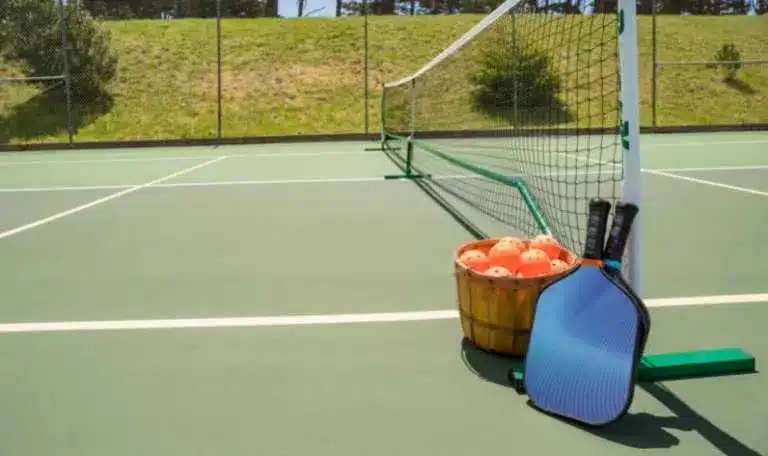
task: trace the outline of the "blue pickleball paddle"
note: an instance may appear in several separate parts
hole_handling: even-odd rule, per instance
[[[608,272],[603,265],[603,250],[607,221],[611,206],[609,202],[599,199],[590,200],[586,241],[581,264],[567,274],[543,288],[537,299],[532,329],[524,366],[524,383],[532,406],[542,411],[593,426],[609,424],[624,415],[632,402],[637,370],[645,339],[645,330],[642,313],[643,304],[623,281],[617,280],[615,272]],[[620,235],[628,236],[632,218],[621,217],[614,222],[622,224],[621,228],[614,227],[614,245],[621,243]]]

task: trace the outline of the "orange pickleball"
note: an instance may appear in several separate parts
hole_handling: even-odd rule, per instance
[[[551,273],[559,273],[565,271],[569,269],[569,265],[566,262],[559,259],[552,259],[550,263],[550,267]]]
[[[471,249],[462,253],[458,260],[469,269],[479,272],[483,272],[490,267],[490,262],[488,256],[483,251],[476,249]]]
[[[541,234],[533,238],[530,242],[530,248],[542,250],[544,252],[552,259],[557,258],[560,256],[561,247],[558,241],[553,237],[549,235]]]
[[[524,244],[522,244],[523,248],[513,242],[498,242],[492,246],[488,253],[488,257],[490,266],[501,266],[507,269],[509,272],[514,273],[518,267],[520,256],[524,249]]]
[[[502,266],[492,266],[483,273],[488,276],[497,277],[505,277],[512,276],[512,273],[506,268]]]
[[[518,271],[523,277],[530,277],[548,274],[551,272],[551,261],[548,255],[543,251],[539,249],[528,249],[520,255]]]
[[[510,243],[514,245],[522,252],[527,249],[525,242],[521,239],[517,237],[511,236],[504,236],[498,240],[497,244],[506,244]]]

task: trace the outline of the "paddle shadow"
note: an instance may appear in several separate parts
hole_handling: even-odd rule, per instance
[[[665,449],[674,447],[680,444],[680,440],[667,430],[696,432],[726,456],[765,456],[749,447],[717,426],[708,419],[698,413],[672,392],[659,383],[642,383],[637,385],[665,406],[673,414],[669,416],[659,416],[644,412],[627,414],[619,420],[609,426],[602,428],[590,428],[568,420],[553,416],[553,418],[581,429],[596,436],[628,447],[640,449]],[[473,345],[467,338],[463,338],[461,344],[462,358],[469,370],[483,380],[514,390],[514,385],[510,376],[513,369],[522,367],[523,362],[520,358],[504,356],[488,352]]]

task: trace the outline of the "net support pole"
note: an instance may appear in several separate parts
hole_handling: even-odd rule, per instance
[[[363,46],[364,54],[363,58],[364,74],[364,125],[365,135],[368,136],[370,132],[369,111],[370,107],[369,102],[370,91],[369,90],[369,32],[368,9],[368,0],[363,0],[363,17],[364,21],[363,38]]]
[[[642,297],[641,267],[642,261],[641,243],[644,213],[641,203],[641,170],[639,148],[639,108],[638,95],[639,91],[638,72],[637,16],[635,0],[618,0],[619,25],[619,49],[621,120],[621,140],[624,165],[624,176],[622,192],[622,200],[637,205],[640,209],[635,221],[629,244],[629,271],[627,279],[637,294]]]
[[[221,5],[221,0],[217,0],[216,5],[216,26],[217,54],[216,58],[217,80],[217,132],[216,139],[220,142],[222,138],[222,44],[221,21],[222,10]]]
[[[656,6],[654,2],[652,9],[652,100],[651,104],[652,110],[652,126],[657,126],[657,88],[658,66],[657,41],[657,21]]]
[[[405,139],[406,153],[404,166],[402,174],[390,175],[386,175],[385,179],[389,180],[394,179],[417,179],[427,177],[426,175],[414,172],[412,162],[413,164],[414,144],[416,121],[416,104],[417,92],[416,79],[410,80],[411,88],[410,113],[410,118],[409,135]]]
[[[63,74],[65,85],[65,90],[67,117],[68,145],[73,146],[74,128],[74,121],[72,97],[72,93],[71,72],[69,66],[69,54],[68,49],[69,47],[67,35],[68,28],[66,23],[67,13],[64,5],[63,0],[58,1],[59,24],[61,39],[62,52]]]
[[[381,88],[379,100],[379,127],[380,131],[379,134],[378,147],[367,147],[363,149],[366,151],[384,151],[386,144],[387,138],[385,130],[385,120],[384,116],[385,108],[385,89],[384,84],[381,84]]]

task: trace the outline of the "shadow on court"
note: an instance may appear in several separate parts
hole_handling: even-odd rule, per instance
[[[680,444],[680,440],[667,430],[672,429],[680,431],[696,432],[724,455],[731,456],[761,456],[761,453],[750,448],[695,411],[676,395],[661,384],[655,383],[643,383],[637,385],[666,407],[674,415],[670,416],[659,416],[644,412],[638,413],[629,413],[608,428],[592,429],[555,417],[552,418],[579,428],[596,436],[628,447],[640,449],[661,449],[674,447]],[[493,354],[476,347],[465,337],[461,343],[461,356],[470,371],[482,379],[511,389],[509,394],[516,394],[509,377],[511,369],[521,365],[521,359]]]

